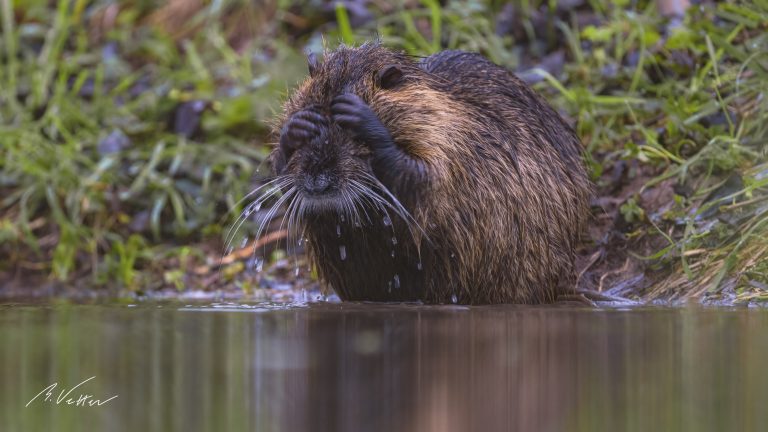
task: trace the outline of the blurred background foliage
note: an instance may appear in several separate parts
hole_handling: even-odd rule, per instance
[[[701,297],[747,301],[768,299],[768,216],[766,147],[768,67],[768,1],[699,3],[683,8],[687,2],[618,0],[516,1],[361,0],[339,1],[244,0],[92,1],[0,0],[0,285],[56,282],[82,288],[108,286],[134,291],[232,286],[248,291],[275,288],[258,276],[249,285],[240,274],[249,274],[237,250],[250,250],[247,234],[230,241],[237,251],[223,249],[227,232],[244,207],[243,197],[270,174],[264,161],[271,148],[270,124],[288,91],[306,75],[305,53],[381,38],[385,45],[420,56],[451,48],[478,51],[519,74],[549,99],[575,127],[585,144],[590,171],[597,186],[592,227],[580,254],[580,285],[648,299]],[[279,245],[267,260],[266,274],[278,274],[285,261]],[[251,232],[259,219],[255,215],[236,231]]]

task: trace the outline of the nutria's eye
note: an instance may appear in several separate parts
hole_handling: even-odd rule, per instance
[[[379,87],[385,89],[389,89],[393,88],[402,82],[403,77],[403,73],[399,66],[395,65],[390,65],[385,67],[378,72],[376,76]]]
[[[311,52],[307,54],[308,70],[311,77],[314,77],[319,67],[319,62],[315,53]]]

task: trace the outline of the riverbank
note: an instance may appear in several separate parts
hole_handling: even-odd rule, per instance
[[[236,224],[247,203],[240,200],[268,178],[269,124],[286,93],[307,71],[302,51],[367,40],[378,35],[389,46],[423,56],[445,48],[478,51],[532,83],[573,124],[584,143],[597,193],[593,203],[593,220],[579,252],[579,287],[640,300],[758,302],[768,299],[768,195],[767,128],[768,46],[765,34],[768,10],[757,5],[705,4],[691,8],[684,18],[659,17],[652,4],[631,5],[620,2],[567,2],[569,7],[532,2],[527,6],[422,2],[398,8],[352,1],[338,8],[296,4],[256,8],[251,2],[236,1],[206,5],[180,0],[158,8],[115,3],[59,2],[58,10],[31,1],[22,5],[0,0],[2,15],[0,88],[0,291],[8,295],[41,286],[41,292],[84,291],[129,296],[161,292],[225,292],[235,295],[270,297],[317,290],[317,284],[300,247],[286,246],[279,213],[259,240],[252,237],[267,215],[265,208]]]

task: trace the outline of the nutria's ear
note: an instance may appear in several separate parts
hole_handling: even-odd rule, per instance
[[[314,52],[310,52],[307,54],[308,70],[311,77],[314,77],[319,67],[319,62],[315,53]]]
[[[400,67],[396,65],[388,65],[377,72],[376,76],[376,80],[379,87],[385,89],[389,89],[393,88],[399,84],[403,81],[403,73]]]

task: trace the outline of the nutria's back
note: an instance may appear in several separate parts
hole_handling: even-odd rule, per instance
[[[573,249],[587,217],[590,186],[581,158],[582,146],[572,130],[547,103],[514,75],[477,54],[449,50],[419,61],[373,43],[356,48],[342,48],[326,54],[323,62],[310,64],[311,75],[288,100],[280,125],[280,144],[271,157],[278,177],[285,180],[286,199],[295,228],[304,232],[320,277],[345,300],[401,301],[418,300],[433,303],[533,303],[553,300],[573,275]]]

